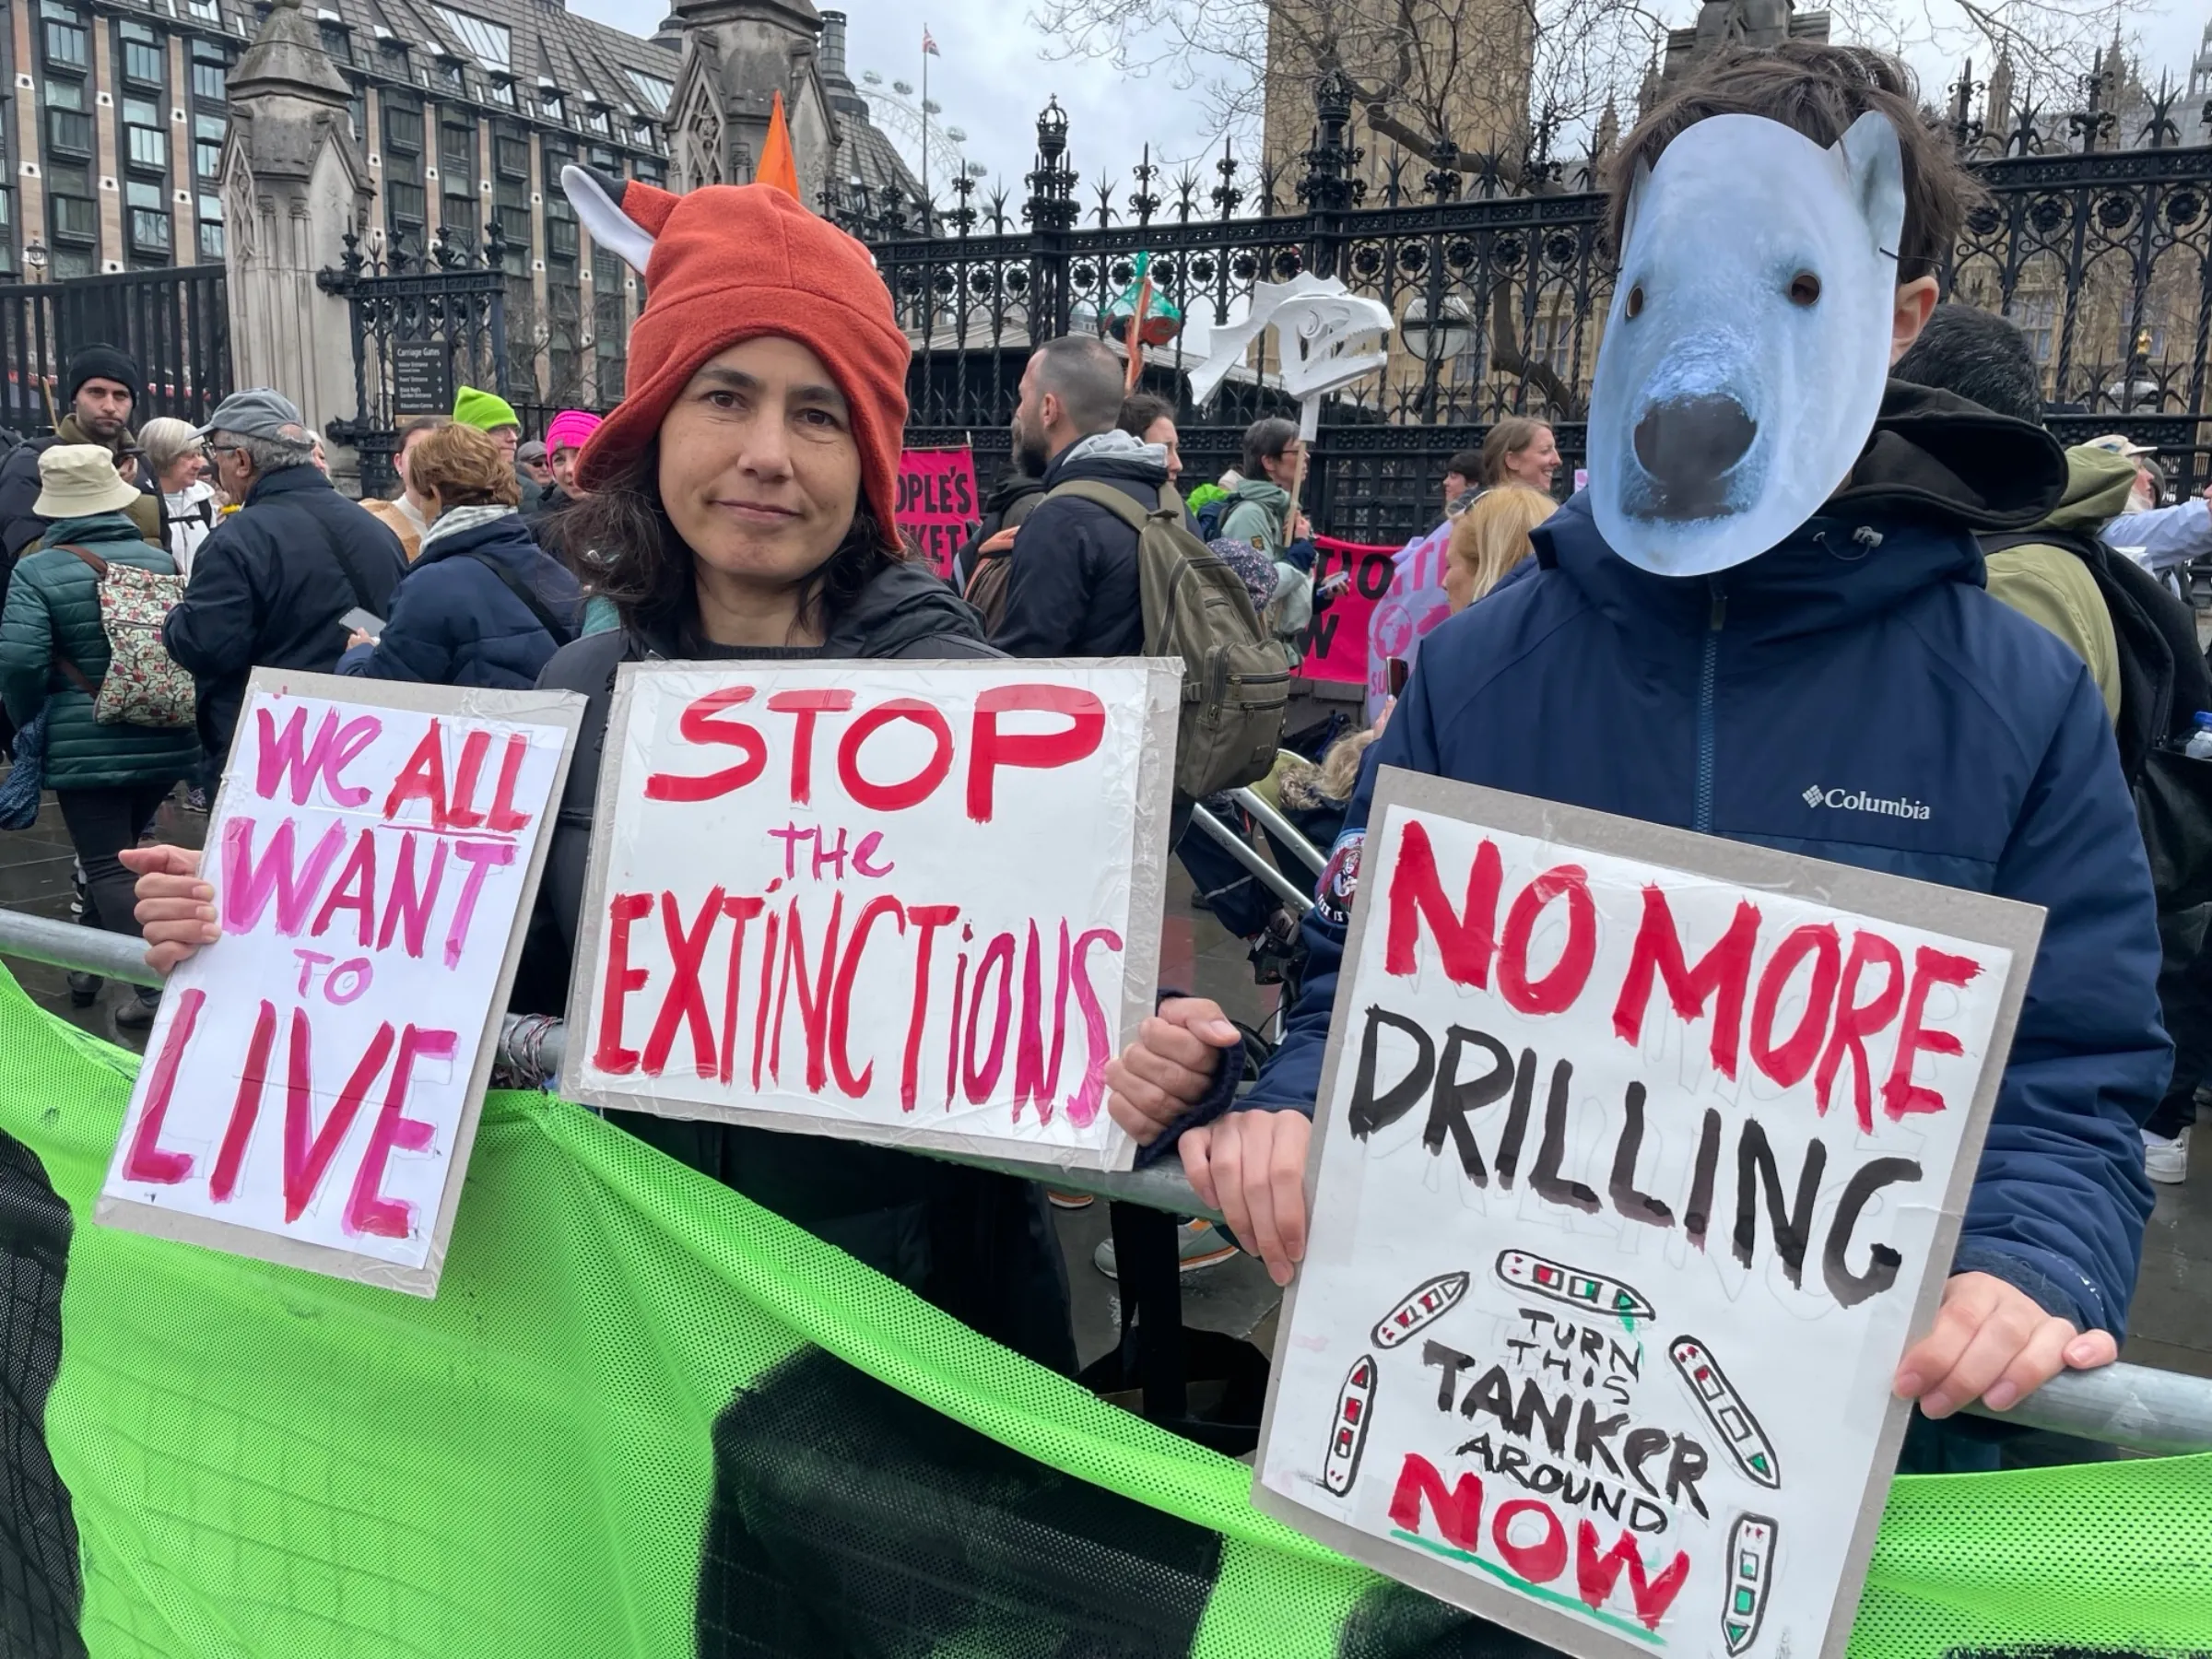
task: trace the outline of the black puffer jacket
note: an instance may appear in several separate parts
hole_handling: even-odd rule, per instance
[[[1066,1286],[1049,1218],[1032,1184],[880,1147],[699,1121],[611,1112],[610,1120],[672,1157],[749,1197],[915,1289],[986,1334],[1054,1369],[1072,1371],[1075,1358],[1066,1312]],[[541,688],[579,691],[588,700],[512,1004],[518,1011],[563,1012],[582,902],[590,838],[616,672],[622,663],[709,654],[685,646],[676,629],[625,630],[589,636],[557,652],[539,678]],[[974,611],[919,564],[898,564],[882,571],[831,628],[819,652],[712,653],[716,661],[994,657]]]
[[[1009,655],[1027,658],[1139,655],[1145,641],[1136,530],[1105,508],[1083,500],[1046,496],[1029,512],[1012,553],[1005,611],[991,641]],[[1044,476],[1046,488],[1078,479],[1099,480],[1121,490],[1148,511],[1157,507],[1168,480],[1163,451],[1114,431],[1081,441],[1055,458]]]
[[[271,473],[253,484],[241,511],[220,521],[194,557],[185,596],[166,619],[163,640],[171,657],[195,677],[202,740],[218,762],[227,754],[251,669],[260,666],[334,673],[349,634],[338,618],[358,606],[381,618],[389,615],[393,591],[408,568],[398,538],[369,512],[338,494],[319,468],[304,464]]]

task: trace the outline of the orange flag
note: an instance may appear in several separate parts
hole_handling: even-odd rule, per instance
[[[779,188],[804,205],[799,189],[794,155],[785,117],[782,96],[780,90],[774,93],[770,124],[760,161],[757,169],[755,182]]]

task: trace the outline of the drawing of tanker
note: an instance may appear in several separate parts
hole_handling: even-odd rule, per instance
[[[1747,1651],[1756,1641],[1769,1596],[1778,1525],[1771,1518],[1749,1513],[1738,1516],[1731,1527],[1726,1561],[1729,1583],[1722,1620],[1726,1651],[1732,1659]]]
[[[1377,1377],[1377,1363],[1372,1355],[1364,1356],[1350,1369],[1339,1395],[1321,1477],[1323,1488],[1337,1497],[1347,1496],[1356,1478],[1361,1452],[1371,1420],[1371,1409]]]
[[[1705,1416],[1718,1431],[1735,1461],[1751,1479],[1767,1488],[1779,1489],[1779,1465],[1771,1441],[1738,1393],[1699,1339],[1681,1335],[1669,1346],[1670,1358]]]
[[[1372,1341],[1381,1348],[1393,1349],[1457,1304],[1466,1292],[1472,1277],[1465,1271],[1439,1276],[1416,1288],[1378,1322],[1371,1331]]]
[[[1494,1267],[1498,1277],[1507,1285],[1591,1312],[1630,1320],[1655,1318],[1655,1309],[1647,1297],[1625,1282],[1514,1249],[1502,1250]]]

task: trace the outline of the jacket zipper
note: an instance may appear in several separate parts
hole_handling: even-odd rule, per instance
[[[1712,833],[1713,825],[1713,793],[1717,740],[1716,726],[1717,661],[1721,631],[1724,625],[1726,605],[1725,593],[1717,582],[1712,582],[1708,629],[1703,641],[1700,677],[1698,713],[1698,758],[1693,827],[1700,833]]]

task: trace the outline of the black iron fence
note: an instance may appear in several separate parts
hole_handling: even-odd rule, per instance
[[[365,245],[349,232],[339,267],[318,272],[318,287],[347,300],[350,312],[357,413],[353,418],[329,422],[328,437],[357,449],[363,494],[388,497],[398,486],[393,465],[397,422],[409,415],[451,413],[456,390],[464,384],[505,394],[510,371],[505,319],[504,247],[494,239],[480,263],[451,245],[442,228],[432,257],[415,259]]]
[[[232,388],[227,288],[223,265],[214,265],[82,277],[65,282],[0,285],[0,422],[29,437],[49,431],[66,412],[65,373],[70,354],[88,345],[110,345],[129,352],[144,371],[147,396],[135,419],[171,415],[200,424]]]
[[[870,243],[914,347],[910,444],[973,443],[981,457],[1004,457],[1020,371],[1032,343],[1075,328],[1112,330],[1132,304],[1142,262],[1158,300],[1185,319],[1181,334],[1147,352],[1146,386],[1177,401],[1187,479],[1232,465],[1248,421],[1288,407],[1258,354],[1204,412],[1191,408],[1184,374],[1205,355],[1193,336],[1241,315],[1257,286],[1313,270],[1386,303],[1398,324],[1387,368],[1327,404],[1306,504],[1321,527],[1347,539],[1396,543],[1436,522],[1444,463],[1508,413],[1551,420],[1571,469],[1580,460],[1589,385],[1614,278],[1603,235],[1603,157],[1554,161],[1542,135],[1519,157],[1367,157],[1354,143],[1348,89],[1323,85],[1311,147],[1287,166],[1247,163],[1227,147],[1218,160],[1169,180],[1147,158],[1125,182],[1078,185],[1065,113],[1050,104],[1037,124],[1037,161],[1020,202],[956,179],[949,200],[924,206],[893,193],[834,192],[824,209]],[[1993,135],[1958,114],[1953,132],[1987,193],[1943,273],[1952,297],[2006,313],[2024,329],[2043,370],[2055,429],[2071,441],[2115,429],[2159,447],[2183,489],[2201,488],[2207,471],[2206,373],[2212,310],[2212,147],[2180,147],[2171,102],[2153,105],[2139,132],[2126,132],[2091,100],[2089,114],[2065,116],[2062,136],[2024,110]]]

